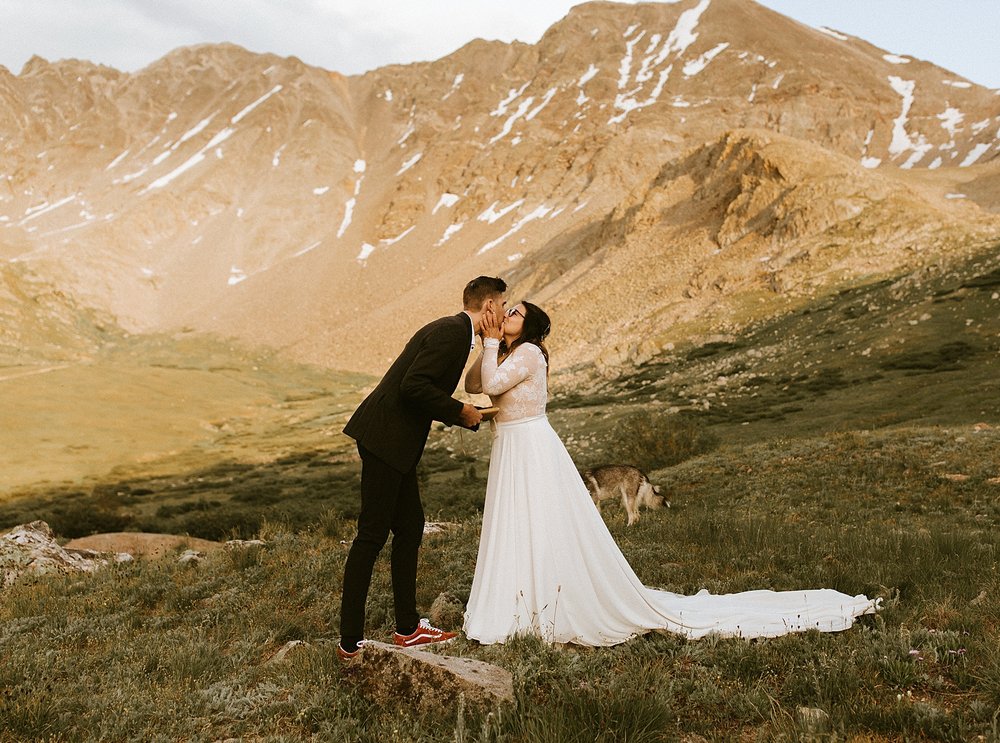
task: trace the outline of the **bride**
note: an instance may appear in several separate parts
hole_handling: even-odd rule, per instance
[[[482,319],[483,351],[465,376],[466,392],[487,394],[500,410],[493,425],[494,432],[481,537],[473,582],[464,622],[465,635],[484,644],[501,643],[517,635],[536,635],[548,642],[598,646],[614,645],[651,630],[664,630],[695,638],[714,633],[747,638],[770,637],[808,630],[833,631],[848,629],[859,615],[876,612],[878,601],[825,589],[778,592],[763,590],[716,596],[704,590],[689,596],[645,587],[625,559],[596,508],[565,447],[546,419],[548,353],[543,342],[551,329],[548,315],[533,303],[522,302],[506,311],[502,323],[492,313]]]

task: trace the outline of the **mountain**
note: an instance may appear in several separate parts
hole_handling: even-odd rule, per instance
[[[919,59],[891,54],[837,31],[809,28],[747,0],[684,0],[633,5],[597,2],[577,6],[534,45],[476,40],[436,62],[392,66],[350,77],[227,44],[181,48],[133,75],[74,59],[52,63],[34,57],[17,76],[0,67],[0,259],[4,260],[5,354],[32,359],[73,312],[105,317],[128,333],[204,331],[278,349],[289,359],[378,374],[414,327],[434,316],[456,310],[463,282],[481,272],[509,277],[515,297],[530,296],[552,310],[554,366],[615,373],[676,343],[704,340],[854,283],[901,273],[978,249],[1000,234],[1000,97],[992,91]],[[39,312],[26,287],[42,285],[59,294]]]

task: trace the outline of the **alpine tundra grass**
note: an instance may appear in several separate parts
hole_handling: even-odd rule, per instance
[[[259,533],[268,545],[250,554],[217,552],[195,567],[168,559],[119,566],[91,575],[24,580],[5,591],[0,606],[0,740],[210,740],[228,738],[291,740],[666,740],[697,734],[709,739],[798,740],[811,733],[799,709],[823,709],[828,739],[996,739],[1000,700],[1000,583],[996,567],[1000,545],[997,459],[1000,431],[964,426],[834,434],[798,440],[719,448],[652,475],[674,491],[674,508],[652,513],[628,530],[621,509],[606,511],[613,534],[644,583],[678,592],[826,587],[883,597],[884,610],[840,634],[807,633],[769,640],[709,639],[694,641],[653,633],[612,649],[552,648],[530,639],[485,648],[461,638],[446,651],[505,666],[516,678],[517,702],[486,716],[454,706],[429,715],[372,706],[355,691],[335,658],[341,571],[353,524],[333,516],[305,531],[265,522]],[[479,524],[473,517],[451,531],[425,538],[417,600],[426,608],[443,590],[467,596],[475,560]],[[378,564],[369,607],[370,637],[386,639],[393,629],[388,563]],[[455,468],[425,489],[430,508],[467,480],[467,469]],[[307,641],[279,664],[266,661],[288,640]]]
[[[194,567],[169,558],[114,567],[91,575],[21,580],[0,595],[0,741],[156,740],[565,741],[893,740],[1000,741],[1000,373],[1000,258],[996,254],[922,275],[858,285],[725,339],[671,349],[616,380],[597,378],[569,393],[554,374],[550,418],[580,467],[606,462],[641,463],[673,503],[626,529],[623,509],[608,507],[603,514],[628,560],[645,584],[683,593],[824,587],[883,598],[883,610],[839,634],[804,633],[768,640],[686,639],[654,632],[613,648],[549,647],[530,638],[487,648],[460,638],[444,651],[503,665],[515,677],[516,703],[486,713],[457,703],[429,714],[375,705],[354,689],[336,658],[340,580],[358,506],[358,466],[345,442],[253,462],[227,461],[173,475],[161,472],[18,492],[0,504],[0,527],[43,517],[63,536],[125,528],[209,537],[260,536],[267,546],[247,553],[216,552]],[[458,523],[454,529],[425,537],[417,598],[425,610],[442,591],[464,599],[472,581],[488,462],[489,434],[435,430],[419,471],[427,518]],[[368,606],[369,637],[386,640],[393,630],[387,554],[378,564]],[[289,640],[305,640],[281,662],[267,662]]]

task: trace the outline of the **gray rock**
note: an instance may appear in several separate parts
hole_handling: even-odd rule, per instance
[[[189,549],[183,552],[178,558],[178,563],[184,565],[196,565],[202,561],[205,557],[204,553],[195,550]]]
[[[430,608],[428,617],[432,625],[445,628],[462,626],[464,619],[465,604],[458,597],[451,593],[440,593]]]
[[[460,527],[461,524],[454,522],[425,522],[423,533],[426,535],[433,534],[439,534],[448,532]]]
[[[829,727],[830,719],[829,714],[824,710],[817,708],[797,707],[796,716],[799,724],[803,731],[807,733],[816,734],[827,732]]]
[[[284,644],[267,662],[270,663],[282,662],[293,649],[299,646],[308,646],[308,644],[301,640],[291,640]]]
[[[257,547],[262,547],[266,545],[265,541],[258,539],[245,540],[239,539],[235,539],[233,540],[229,540],[225,542],[225,548],[230,549],[248,548]]]
[[[20,525],[0,537],[0,589],[12,584],[23,575],[67,574],[77,572],[93,572],[107,564],[133,561],[132,555],[124,553],[105,553],[82,549],[65,549],[58,544],[48,524],[42,521],[37,521]]]
[[[424,711],[440,711],[456,705],[460,695],[464,697],[466,705],[489,709],[514,699],[512,675],[506,670],[478,660],[448,656],[412,648],[404,648],[367,640],[360,655],[345,668],[348,676],[374,703],[387,705],[400,704],[412,704]]]

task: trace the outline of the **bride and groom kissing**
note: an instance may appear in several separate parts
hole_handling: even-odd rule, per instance
[[[547,642],[599,646],[614,645],[655,629],[695,638],[715,633],[723,636],[770,637],[806,630],[837,631],[849,628],[857,617],[877,610],[879,601],[823,588],[777,592],[764,589],[716,596],[703,590],[692,596],[644,587],[615,543],[564,445],[546,417],[550,320],[543,310],[526,300],[507,308],[505,281],[483,275],[468,282],[463,292],[463,312],[433,321],[416,332],[376,387],[359,406],[343,431],[357,442],[362,464],[360,514],[344,572],[338,655],[348,661],[363,651],[366,603],[375,560],[391,534],[391,574],[395,619],[394,644],[407,647],[452,640],[458,633],[435,627],[418,613],[416,603],[417,561],[425,523],[416,472],[433,420],[477,430],[483,415],[475,406],[452,397],[479,335],[483,349],[465,376],[466,392],[487,394],[497,407],[480,543],[463,629],[467,637],[483,644],[501,643],[518,635],[533,634]]]

